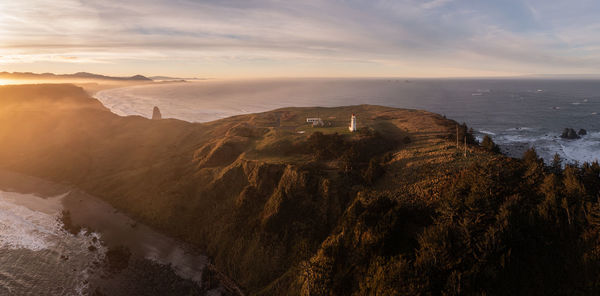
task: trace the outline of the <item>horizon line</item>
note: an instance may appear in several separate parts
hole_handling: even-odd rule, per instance
[[[148,78],[155,77],[166,77],[175,79],[196,80],[246,80],[279,79],[391,79],[395,80],[420,79],[510,79],[600,79],[600,73],[596,74],[589,73],[571,74],[526,74],[504,75],[468,75],[446,76],[400,76],[374,75],[368,76],[350,75],[346,76],[332,75],[315,76],[311,75],[288,76],[284,75],[257,75],[253,76],[249,75],[235,76],[205,76],[199,75],[195,77],[182,77],[177,75],[161,74],[140,74],[140,72],[130,72],[134,74],[125,75],[119,74],[110,74],[99,72],[89,72],[85,71],[69,72],[29,72],[15,71],[11,72],[7,71],[0,71],[0,73],[6,73],[14,75],[22,74],[37,75],[74,75],[80,73],[86,73],[117,78],[127,78],[140,75]],[[36,80],[34,79],[11,79],[14,80]]]

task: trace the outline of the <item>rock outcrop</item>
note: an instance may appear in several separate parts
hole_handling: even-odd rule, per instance
[[[578,135],[583,136],[583,135],[587,135],[587,131],[585,129],[581,129],[578,131]]]
[[[568,139],[579,139],[580,137],[574,129],[570,128],[565,128],[563,131],[562,135],[561,133],[561,138]]]
[[[162,116],[160,110],[156,105],[153,109],[152,121],[153,120],[158,120],[162,119]]]

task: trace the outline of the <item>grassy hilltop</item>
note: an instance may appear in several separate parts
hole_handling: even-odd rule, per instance
[[[477,146],[465,126],[459,126],[460,147],[456,147],[456,122],[428,112],[367,105],[330,108],[287,108],[261,113],[237,116],[202,124],[169,119],[155,121],[136,116],[118,117],[80,89],[70,85],[0,86],[0,167],[77,186],[154,227],[203,248],[221,270],[239,283],[249,294],[294,295],[409,294],[586,294],[598,292],[600,249],[598,242],[600,173],[599,165],[545,167],[532,150],[521,161],[493,153],[493,143]],[[319,116],[332,126],[313,128],[306,125],[304,118]],[[347,127],[351,113],[358,114],[359,132],[349,134]],[[461,140],[468,138],[467,157]]]

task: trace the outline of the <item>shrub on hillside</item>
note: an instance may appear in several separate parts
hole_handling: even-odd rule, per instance
[[[480,145],[482,147],[486,150],[495,153],[500,153],[500,149],[498,145],[495,144],[489,135],[485,135]]]
[[[447,137],[448,139],[454,141],[452,142],[457,141],[457,135],[458,137],[458,142],[463,144],[465,140],[469,145],[477,144],[477,140],[475,138],[473,134],[474,133],[472,128],[468,128],[466,124],[467,123],[464,123],[459,125],[457,124],[456,126],[457,132],[453,132],[449,133]]]

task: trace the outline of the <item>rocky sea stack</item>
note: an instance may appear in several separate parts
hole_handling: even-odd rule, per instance
[[[578,134],[574,129],[570,128],[565,128],[563,131],[562,135],[561,133],[561,138],[568,139],[579,139],[580,137],[579,135],[581,135],[585,134],[585,130],[580,130],[580,134],[578,135]],[[581,132],[583,131],[584,133],[582,134]]]
[[[158,120],[162,119],[162,116],[160,110],[157,106],[154,106],[153,111],[152,120]]]

